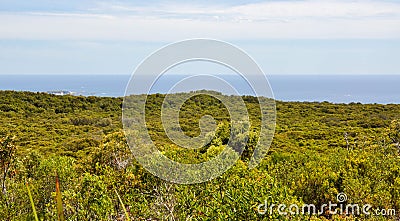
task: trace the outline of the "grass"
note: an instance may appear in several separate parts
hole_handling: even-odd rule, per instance
[[[127,221],[130,221],[129,215],[123,202],[120,196],[117,191],[116,189],[115,192],[119,200],[119,201],[121,204],[124,211],[125,215]]]
[[[35,207],[31,192],[29,186],[28,182],[26,182],[26,185],[29,197],[33,212],[34,216],[36,221],[39,221]]]
[[[63,221],[65,220],[63,210],[62,195],[61,193],[59,179],[57,173],[56,174],[56,204],[58,219],[59,221]]]

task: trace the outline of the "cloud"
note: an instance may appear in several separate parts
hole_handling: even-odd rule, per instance
[[[133,6],[126,3],[112,4],[104,2],[84,11],[56,13],[47,11],[37,12],[0,13],[0,39],[48,39],[52,40],[63,39],[86,40],[123,40],[146,41],[173,41],[187,38],[206,37],[227,40],[244,40],[276,38],[400,38],[400,4],[386,1],[272,1],[257,3],[237,5],[210,4],[206,5],[191,5],[184,3],[165,4],[161,2],[154,5]]]
[[[339,1],[325,0],[323,1],[310,0],[306,1],[271,1],[230,6],[222,5],[191,5],[182,3],[178,4],[160,4],[156,6],[144,6],[136,7],[125,5],[115,5],[104,4],[95,10],[104,12],[111,11],[116,13],[133,12],[137,14],[145,14],[163,17],[202,19],[219,19],[224,18],[235,21],[242,20],[261,21],[283,19],[305,19],[336,18],[349,19],[393,17],[400,18],[400,4],[391,2],[379,1]]]

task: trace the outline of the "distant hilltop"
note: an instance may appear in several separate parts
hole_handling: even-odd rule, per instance
[[[48,91],[45,93],[56,95],[74,95],[74,92],[69,91],[65,91],[60,90],[56,91]]]

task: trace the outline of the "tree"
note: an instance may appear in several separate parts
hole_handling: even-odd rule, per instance
[[[400,122],[397,120],[393,120],[390,125],[389,130],[389,131],[388,135],[391,141],[397,148],[400,153]]]
[[[3,196],[6,196],[7,191],[6,186],[6,181],[11,165],[13,161],[16,150],[16,148],[13,144],[12,142],[12,138],[8,137],[1,139],[0,140],[0,156],[1,182],[1,188]]]

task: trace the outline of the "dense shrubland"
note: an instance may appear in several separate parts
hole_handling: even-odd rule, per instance
[[[281,219],[285,220],[322,219],[347,219],[396,220],[400,211],[400,105],[360,104],[338,104],[310,102],[277,102],[277,121],[275,137],[267,156],[256,169],[248,170],[247,162],[254,148],[260,123],[257,99],[250,97],[243,97],[249,110],[252,127],[247,147],[239,161],[222,176],[208,182],[192,185],[171,184],[155,177],[140,166],[131,154],[122,131],[121,114],[122,98],[58,96],[40,93],[1,91],[0,96],[0,182],[1,186],[0,203],[0,220],[33,220],[34,216],[27,190],[28,184],[39,220],[57,220],[56,181],[58,176],[61,190],[63,213],[66,220],[126,220],[126,215],[135,220],[234,220]],[[216,135],[206,147],[189,151],[172,144],[164,132],[159,120],[160,105],[164,96],[157,94],[149,97],[146,113],[147,123],[152,138],[158,148],[170,158],[185,162],[201,162],[213,157],[223,149],[229,138],[230,125],[227,111],[219,101],[208,96],[196,96],[186,102],[180,113],[180,123],[186,135],[197,136],[200,132],[198,126],[200,117],[206,114],[214,117],[218,125]],[[277,213],[261,215],[257,213],[257,206],[265,202],[292,204],[314,203],[319,206],[329,201],[336,202],[336,195],[341,192],[347,193],[348,203],[369,204],[376,208],[396,209],[397,216],[343,216],[326,214],[310,216],[281,215]]]

